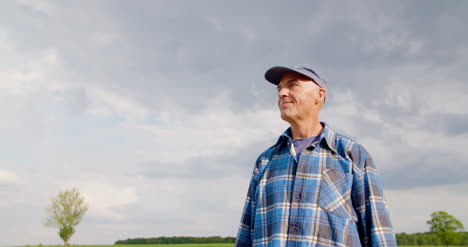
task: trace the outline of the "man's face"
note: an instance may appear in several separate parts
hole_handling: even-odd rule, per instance
[[[290,123],[296,121],[310,118],[317,114],[317,116],[323,101],[325,94],[325,90],[321,88],[312,80],[300,74],[292,72],[284,75],[278,85],[278,106],[281,113],[281,118]]]

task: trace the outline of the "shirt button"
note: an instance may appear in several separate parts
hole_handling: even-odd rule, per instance
[[[299,224],[297,223],[291,223],[290,226],[292,232],[297,232],[299,228]]]
[[[296,201],[297,200],[301,199],[302,195],[301,193],[297,193],[295,196]]]

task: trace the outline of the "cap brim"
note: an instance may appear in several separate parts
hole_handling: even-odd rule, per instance
[[[280,83],[282,77],[287,73],[291,72],[295,72],[301,74],[303,74],[301,72],[287,67],[279,66],[275,66],[266,71],[265,75],[265,79],[271,83],[277,85]]]

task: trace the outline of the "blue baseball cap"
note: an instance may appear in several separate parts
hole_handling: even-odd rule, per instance
[[[319,86],[327,90],[327,81],[325,77],[318,71],[318,69],[311,65],[307,64],[300,64],[289,67],[281,66],[276,66],[271,68],[266,71],[265,75],[265,79],[271,83],[277,85],[279,84],[282,77],[287,73],[291,72],[295,72],[305,76],[311,79]]]

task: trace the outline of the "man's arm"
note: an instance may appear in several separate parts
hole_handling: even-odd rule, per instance
[[[252,246],[252,228],[254,223],[253,221],[254,219],[253,214],[255,211],[254,193],[255,183],[253,178],[248,190],[244,207],[242,215],[238,233],[235,244],[236,247]]]
[[[383,195],[383,190],[380,179],[372,159],[367,155],[361,155],[358,157],[366,157],[355,166],[354,173],[352,195],[353,205],[358,217],[358,229],[362,245],[365,246],[381,246],[386,247],[393,246],[397,246],[395,237],[389,215],[386,202]],[[366,154],[368,153],[364,150],[360,150]]]
[[[253,233],[255,221],[255,214],[257,206],[257,202],[255,196],[258,184],[268,166],[270,160],[275,150],[274,146],[272,146],[258,157],[255,164],[250,182],[242,215],[238,233],[236,240],[235,247],[241,247],[246,246],[251,247],[253,244]]]

